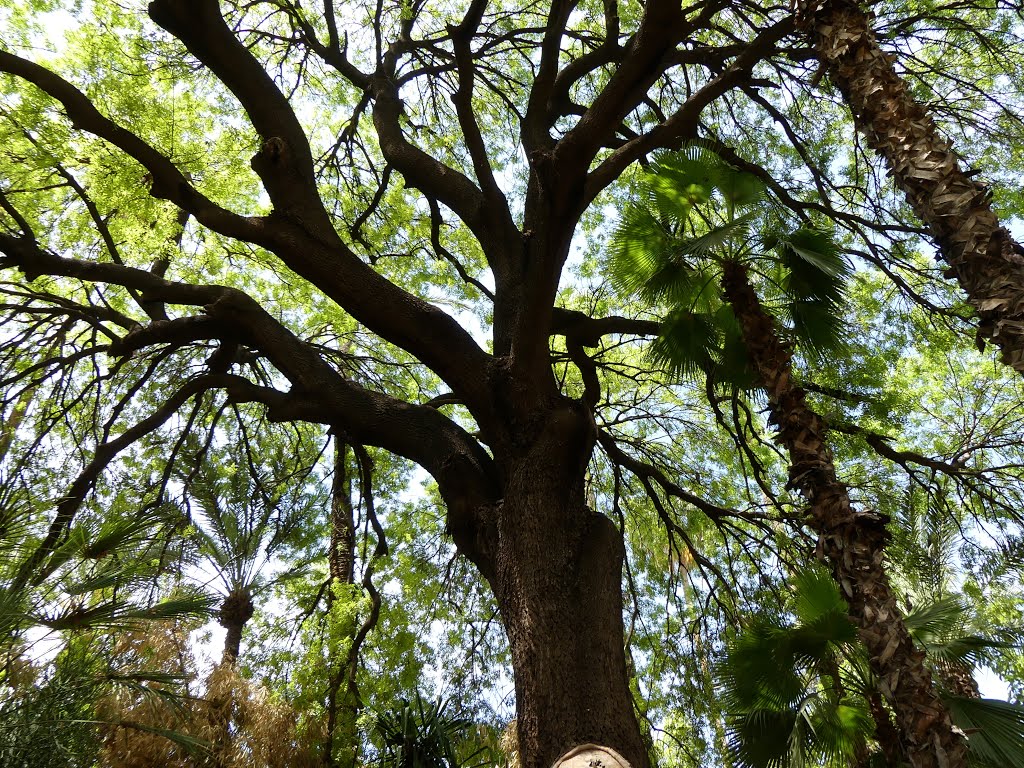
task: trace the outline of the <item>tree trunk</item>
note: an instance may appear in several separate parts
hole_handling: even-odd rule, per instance
[[[621,536],[612,521],[588,508],[585,502],[584,473],[596,433],[591,417],[578,404],[563,401],[544,417],[540,436],[525,453],[506,465],[504,496],[497,507],[493,586],[511,648],[515,680],[518,740],[522,768],[547,768],[572,748],[589,743],[612,748],[625,757],[634,768],[649,768],[649,757],[643,743],[629,687],[625,654],[621,579],[624,550]]]
[[[868,697],[868,705],[870,713],[875,724],[875,738],[881,749],[887,768],[899,768],[904,764],[902,740],[899,733],[893,725],[889,711],[885,706],[881,697],[877,691],[870,691]]]
[[[950,267],[946,276],[956,278],[981,319],[978,335],[979,347],[989,338],[1000,347],[1002,361],[1024,374],[1024,250],[1001,225],[990,207],[988,189],[965,174],[949,142],[940,133],[924,107],[913,98],[891,64],[893,59],[881,50],[865,13],[852,0],[829,0],[819,6],[813,3],[801,10],[801,21],[811,36],[823,66],[850,108],[857,126],[866,136],[870,146],[883,157],[918,217],[925,223]]]
[[[330,677],[326,700],[327,722],[323,753],[324,768],[353,768],[357,763],[360,745],[357,727],[359,707],[355,678],[357,663],[348,664],[349,648],[336,648],[337,656],[328,658]],[[336,436],[334,474],[332,486],[329,564],[330,582],[327,599],[328,613],[333,606],[336,598],[332,590],[338,585],[351,586],[354,582],[355,544],[355,527],[351,477],[348,471],[348,447]],[[340,634],[354,639],[357,630],[356,621],[353,614]]]
[[[779,428],[778,439],[790,452],[790,483],[809,503],[809,525],[818,533],[818,554],[829,564],[869,653],[879,689],[893,706],[905,753],[915,768],[960,768],[966,764],[966,745],[961,734],[955,731],[947,709],[934,690],[923,652],[915,648],[904,624],[888,582],[882,559],[887,536],[884,517],[871,511],[853,509],[846,487],[838,481],[825,436],[826,424],[806,402],[804,391],[792,381],[791,352],[781,340],[771,317],[765,313],[750,283],[744,265],[726,262],[722,287],[741,327],[742,336],[759,383],[768,394],[771,422]]]
[[[0,423],[0,462],[2,462],[15,438],[35,392],[35,387],[27,386],[14,404],[11,414]]]
[[[980,699],[981,695],[978,684],[969,665],[953,661],[945,661],[937,664],[936,676],[941,686],[954,696],[963,698]]]
[[[252,599],[247,590],[243,588],[235,588],[223,600],[218,618],[219,623],[226,629],[222,659],[223,664],[235,664],[240,654],[240,644],[245,625],[254,613],[254,605]]]

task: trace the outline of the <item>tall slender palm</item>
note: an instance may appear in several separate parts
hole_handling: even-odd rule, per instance
[[[848,105],[858,128],[866,135],[869,145],[882,156],[918,217],[925,223],[950,267],[948,275],[957,279],[980,318],[979,339],[989,338],[1001,348],[1003,362],[1024,374],[1024,248],[1002,227],[990,205],[986,188],[972,179],[962,168],[950,142],[941,134],[925,107],[915,100],[893,66],[892,59],[880,47],[866,14],[855,0],[801,1],[798,16],[813,42],[820,61]]]
[[[838,480],[822,417],[808,405],[804,390],[795,382],[792,362],[794,333],[806,332],[820,346],[824,340],[808,317],[825,319],[836,311],[846,266],[828,236],[807,227],[789,233],[765,227],[763,194],[757,180],[732,168],[708,152],[692,147],[687,154],[663,158],[654,173],[644,176],[640,201],[629,208],[617,234],[612,270],[620,286],[637,292],[649,299],[674,299],[678,308],[669,317],[654,352],[679,366],[729,361],[730,336],[740,341],[751,383],[766,392],[771,420],[790,456],[790,484],[808,501],[808,523],[818,536],[818,553],[828,564],[849,606],[849,612],[871,657],[871,668],[894,712],[905,752],[914,768],[958,768],[966,763],[966,746],[934,688],[921,651],[915,647],[903,621],[882,562],[887,537],[885,516],[853,507],[846,486]],[[784,312],[769,312],[756,293],[751,276],[761,274],[766,294],[785,292],[785,299],[771,302]],[[707,310],[729,327],[718,345]],[[779,324],[788,317],[789,330]]]
[[[219,448],[209,448],[194,470],[183,477],[185,500],[189,508],[200,559],[213,571],[213,580],[220,583],[221,604],[218,619],[226,631],[221,662],[234,664],[239,656],[244,628],[255,612],[254,597],[299,572],[309,563],[302,559],[287,569],[281,567],[279,558],[295,546],[295,539],[319,506],[320,498],[310,495],[293,476],[292,463],[285,458],[285,446],[280,447],[281,455],[264,457],[259,467],[247,455],[243,442],[236,442]]]

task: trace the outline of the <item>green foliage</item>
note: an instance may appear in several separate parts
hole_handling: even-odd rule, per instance
[[[872,753],[871,740],[875,726],[867,699],[872,696],[881,700],[843,601],[832,579],[817,567],[795,574],[788,608],[796,621],[762,615],[738,632],[718,670],[724,705],[729,713],[729,752],[739,765],[754,768],[792,768],[815,765],[843,767]],[[964,601],[951,597],[915,606],[904,619],[916,643],[923,647],[939,681],[952,666],[969,675],[983,655],[1008,643],[965,632],[971,616]],[[970,764],[986,768],[1021,765],[1024,758],[1024,707],[1003,702],[957,696],[945,691],[943,698],[949,706],[955,724],[969,734]]]
[[[89,649],[86,643],[79,642],[71,644],[60,652],[52,663],[42,670],[34,669],[22,658],[12,658],[10,649],[5,649],[7,673],[0,684],[0,764],[22,768],[91,768],[100,747],[100,735],[96,727],[97,715],[96,706],[103,680],[103,666],[98,655]],[[12,666],[19,671],[12,676]]]
[[[729,753],[738,765],[754,768],[795,768],[814,765],[844,766],[866,750],[866,743],[872,730],[871,718],[857,684],[860,664],[850,664],[856,651],[856,629],[848,619],[847,610],[832,579],[820,569],[810,568],[794,577],[790,606],[796,619],[795,624],[781,623],[778,618],[760,617],[741,630],[730,644],[717,674],[723,687],[723,703],[729,715]]]
[[[693,145],[682,152],[661,156],[639,180],[637,198],[628,204],[613,238],[608,268],[612,285],[623,295],[635,295],[663,310],[662,332],[650,348],[651,356],[674,376],[689,380],[703,373],[722,383],[749,388],[753,382],[734,316],[720,295],[720,266],[728,260],[749,264],[754,274],[759,274],[763,300],[793,340],[818,361],[845,346],[844,285],[851,271],[832,234],[813,225],[788,226],[768,198],[761,180],[730,165],[701,145]]]
[[[734,316],[719,294],[720,265],[728,258],[747,264],[759,294],[799,353],[797,372],[831,425],[839,470],[858,501],[894,518],[927,508],[947,523],[953,536],[890,543],[892,562],[951,563],[952,572],[898,585],[915,607],[940,606],[915,631],[937,659],[991,665],[1022,694],[1020,571],[1024,402],[1020,384],[975,350],[962,296],[946,283],[901,199],[855,146],[847,111],[786,40],[768,50],[748,88],[737,51],[789,12],[782,6],[722,7],[711,16],[687,4],[688,33],[642,104],[622,118],[588,168],[595,172],[635,135],[660,146],[652,129],[714,83],[742,83],[702,108],[695,129],[709,141],[654,160],[633,185],[630,171],[597,197],[563,244],[574,243],[557,303],[593,318],[658,317],[664,332],[649,345],[614,331],[585,347],[601,383],[594,423],[658,480],[599,449],[587,472],[587,504],[620,522],[627,549],[626,611],[632,691],[666,764],[700,768],[728,761],[722,699],[711,673],[724,642],[752,610],[803,632],[783,637],[762,621],[777,672],[791,661],[807,678],[833,627],[814,606],[780,600],[785,572],[806,560],[805,542],[784,525],[795,515],[787,474],[755,397],[729,390],[753,385]],[[171,327],[206,328],[201,338],[159,338],[126,356],[110,346],[139,330],[159,330],[137,290],[119,283],[50,274],[30,280],[4,261],[0,291],[0,583],[6,584],[39,544],[71,482],[104,446],[155,412],[182,383],[214,371],[232,385],[190,398],[164,425],[120,451],[90,486],[72,524],[23,589],[0,592],[0,635],[22,643],[30,626],[64,645],[93,631],[106,637],[170,612],[210,607],[186,582],[225,592],[241,584],[261,597],[241,670],[296,706],[312,734],[325,720],[324,691],[370,609],[366,590],[325,585],[330,471],[319,452],[352,415],[372,423],[375,410],[299,411],[314,422],[275,423],[292,412],[243,400],[264,391],[287,403],[317,396],[290,379],[285,340],[337,373],[338,387],[403,400],[401,419],[451,391],[435,370],[402,346],[423,329],[388,336],[301,271],[302,252],[283,260],[260,245],[226,236],[151,194],[151,174],[114,144],[84,132],[47,93],[4,75],[0,93],[0,233],[21,235],[20,214],[46,249],[90,268],[123,265],[145,271],[164,258],[168,280],[188,286],[224,285],[244,291],[283,327],[273,351],[211,319],[212,305],[167,304]],[[314,156],[315,188],[339,237],[369,269],[465,327],[485,351],[496,346],[495,308],[520,311],[515,294],[490,301],[497,277],[478,237],[440,197],[457,175],[486,184],[451,96],[465,85],[488,161],[518,228],[528,230],[527,195],[575,196],[540,179],[545,157],[519,140],[549,18],[545,5],[488,3],[470,49],[476,77],[466,78],[452,53],[466,4],[355,1],[337,6],[338,47],[320,7],[276,0],[269,4],[220,3],[228,25],[289,102]],[[166,156],[202,194],[248,221],[302,225],[311,211],[272,205],[250,162],[264,142],[236,94],[190,51],[136,9],[115,3],[0,2],[0,46],[62,73],[107,116]],[[381,616],[361,648],[356,674],[361,698],[375,711],[436,682],[478,723],[503,723],[511,716],[509,653],[489,588],[452,545],[438,488],[411,474],[409,462],[372,447],[376,506],[392,554],[376,563]],[[884,3],[871,7],[881,36],[945,130],[972,138],[957,148],[977,166],[1005,216],[1024,210],[1018,175],[1024,159],[1016,101],[1024,83],[1018,19],[1008,4]],[[647,4],[605,4],[586,0],[575,7],[555,58],[559,67],[603,60],[551,101],[553,142],[567,135],[621,68],[603,55],[623,55]],[[448,167],[441,182],[422,185],[385,159],[372,117],[382,104],[319,57],[323,51],[375,73],[379,49],[397,58],[403,141]],[[812,760],[811,727],[837,741],[861,712],[832,690],[779,672],[788,683],[786,721],[800,735],[775,746]],[[550,342],[552,369],[563,396],[582,395],[581,361],[556,334]],[[437,406],[474,437],[481,429],[467,406]],[[377,539],[359,518],[357,581]],[[529,275],[552,274],[562,252],[528,256]],[[610,237],[613,212],[635,217],[632,239]],[[862,435],[840,427],[880,433],[899,460],[882,457]],[[913,454],[965,468],[955,479],[913,461]],[[510,247],[532,251],[552,230],[536,226]],[[87,760],[96,725],[65,741]],[[962,588],[964,626],[944,625]],[[822,681],[863,674],[849,658]],[[740,173],[721,159],[731,151],[760,175]],[[766,708],[762,720],[780,724],[783,710]],[[859,258],[852,274],[836,245]],[[373,719],[364,711],[358,739],[365,739]],[[7,704],[34,693],[20,687]]]
[[[380,743],[379,765],[383,768],[462,768],[466,766],[487,764],[485,760],[479,760],[485,750],[480,748],[465,756],[459,746],[466,740],[472,721],[453,712],[453,702],[439,699],[432,703],[425,703],[418,691],[413,701],[403,699],[394,709],[377,714],[374,724],[374,734]]]

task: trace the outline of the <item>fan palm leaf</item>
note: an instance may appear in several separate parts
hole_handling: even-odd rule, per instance
[[[779,294],[776,313],[793,338],[818,360],[842,346],[844,326],[840,314],[849,267],[829,231],[811,226],[785,227],[771,215],[765,190],[760,180],[729,165],[699,143],[679,152],[660,156],[639,180],[637,198],[627,206],[613,237],[608,265],[611,284],[620,294],[636,296],[653,305],[666,307],[661,335],[652,345],[651,356],[672,375],[688,379],[705,373],[721,383],[745,388],[754,385],[739,330],[731,310],[723,309],[720,284],[723,261],[769,262],[768,290]]]

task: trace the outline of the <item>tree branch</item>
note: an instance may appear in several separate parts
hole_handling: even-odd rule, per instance
[[[167,158],[133,133],[113,122],[101,114],[83,93],[52,71],[0,49],[0,71],[8,73],[32,83],[62,104],[74,127],[89,132],[111,143],[140,163],[149,173],[153,180],[150,194],[159,199],[166,199],[191,213],[204,225],[224,235],[257,242],[263,234],[258,220],[239,216],[215,204],[195,189],[178,168]]]
[[[583,347],[597,347],[602,336],[611,335],[657,336],[661,331],[661,323],[656,321],[613,316],[594,318],[580,311],[554,307],[550,335],[560,335],[577,340]]]
[[[623,144],[589,174],[582,197],[580,210],[584,210],[596,197],[599,193],[617,179],[630,164],[654,149],[696,136],[697,122],[702,111],[712,102],[741,83],[744,77],[748,77],[754,66],[772,53],[777,43],[794,30],[793,18],[788,16],[761,32],[725,70],[697,91],[674,113],[664,122],[647,132]]]

